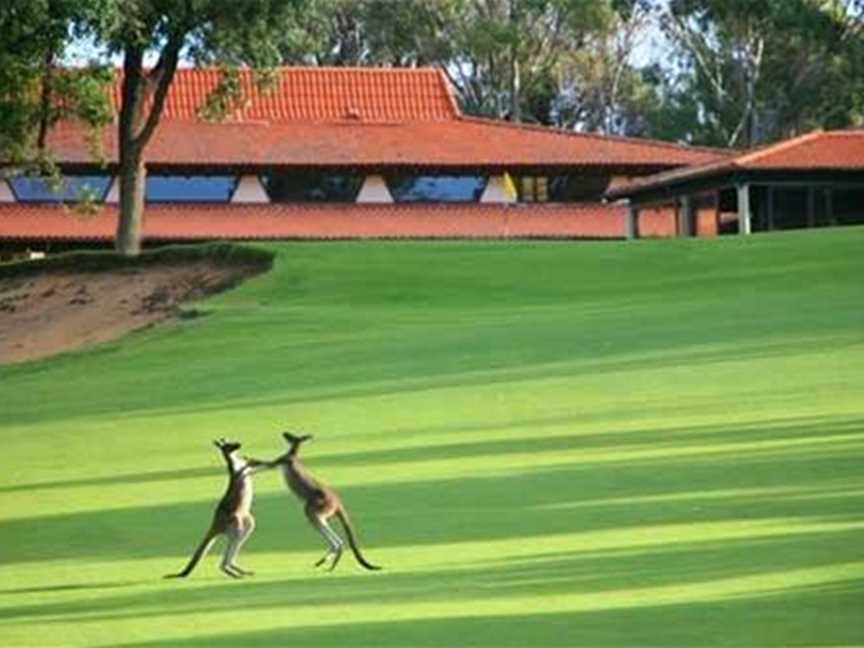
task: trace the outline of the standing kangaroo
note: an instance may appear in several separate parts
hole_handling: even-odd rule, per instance
[[[301,444],[313,437],[306,435],[298,436],[285,432],[283,437],[289,446],[289,452],[270,462],[255,462],[273,467],[280,467],[288,487],[305,505],[305,515],[314,528],[322,535],[329,549],[315,565],[320,568],[332,555],[333,559],[329,568],[332,572],[340,560],[344,547],[343,539],[329,526],[328,520],[335,515],[341,523],[352,551],[358,563],[366,569],[377,570],[382,568],[368,562],[361,553],[356,541],[355,534],[347,512],[338,495],[335,491],[316,480],[306,469],[297,456]]]
[[[186,566],[181,572],[168,575],[164,578],[180,578],[188,576],[220,535],[225,534],[227,542],[220,568],[226,575],[237,578],[254,573],[242,569],[234,563],[241,547],[251,534],[255,526],[255,520],[251,513],[253,494],[252,473],[263,464],[254,460],[238,457],[236,453],[241,447],[240,443],[220,439],[213,442],[221,452],[228,468],[229,480],[228,486],[214,513],[213,520],[207,532]]]

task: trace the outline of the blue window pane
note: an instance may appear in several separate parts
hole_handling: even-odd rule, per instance
[[[145,200],[153,202],[227,202],[233,192],[237,179],[233,176],[147,176],[145,190]]]
[[[393,197],[396,202],[418,202],[422,201],[437,202],[478,202],[486,185],[487,179],[481,176],[445,176],[401,176],[388,179],[388,186]]]
[[[87,196],[99,201],[103,200],[112,179],[108,176],[64,176],[57,186],[42,177],[32,176],[18,176],[10,180],[13,191],[18,201],[25,202],[74,202]]]

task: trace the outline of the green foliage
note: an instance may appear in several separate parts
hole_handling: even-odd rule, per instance
[[[634,135],[647,134],[670,139],[737,146],[777,139],[816,127],[839,127],[861,122],[864,84],[861,79],[862,49],[861,3],[856,0],[761,0],[754,2],[739,0],[604,0],[600,2],[549,0],[313,0],[292,14],[285,26],[280,52],[287,63],[335,65],[441,66],[449,76],[463,109],[468,113],[548,123],[585,130]],[[649,67],[636,66],[634,52],[645,51],[647,38],[659,27],[673,40],[668,57]]]
[[[335,65],[390,65],[394,66],[439,65],[447,72],[463,107],[468,113],[545,122],[550,120],[551,104],[557,91],[556,73],[566,53],[583,45],[588,35],[607,28],[613,12],[608,1],[580,0],[314,0],[308,7],[295,13],[286,30],[283,52],[285,61]]]
[[[107,8],[107,0],[8,0],[0,5],[0,91],[0,159],[17,164],[50,161],[50,154],[43,148],[47,131],[62,118],[78,119],[96,132],[110,121],[111,114],[106,89],[112,75],[102,66],[96,65],[75,69],[61,67],[69,38],[92,36],[91,26]]]
[[[861,616],[864,467],[862,228],[737,238],[585,244],[495,243],[352,243],[260,245],[277,255],[273,271],[195,307],[207,315],[134,334],[124,340],[44,362],[0,368],[4,466],[0,479],[0,644],[7,646],[218,646],[711,646],[862,645],[864,638]],[[365,574],[346,557],[333,574],[311,568],[324,549],[276,473],[256,476],[256,528],[239,561],[258,575],[238,582],[221,576],[211,554],[186,583],[160,579],[181,566],[203,534],[226,479],[211,438],[238,436],[251,456],[274,457],[283,447],[278,431],[299,426],[316,436],[304,453],[309,468],[343,494],[367,556],[385,566],[383,573]]]
[[[11,0],[0,7],[0,139],[0,158],[13,162],[41,161],[55,177],[58,172],[50,167],[50,152],[43,149],[47,132],[59,119],[72,118],[90,125],[95,158],[100,157],[98,129],[111,121],[106,86],[113,78],[105,68],[57,69],[75,39],[88,38],[95,53],[105,59],[114,56],[122,58],[123,75],[118,128],[121,215],[116,247],[125,253],[136,254],[140,248],[140,223],[144,197],[130,188],[142,185],[133,181],[143,173],[144,151],[159,122],[164,101],[182,55],[199,64],[219,64],[227,70],[242,64],[265,70],[279,62],[277,42],[287,15],[302,0],[101,0],[36,0]],[[219,117],[238,96],[229,74],[206,111],[209,117]],[[155,66],[146,63],[148,55],[156,58]]]
[[[845,127],[860,120],[860,97],[864,91],[864,81],[858,71],[864,50],[862,6],[854,1],[820,0],[683,0],[672,2],[663,23],[674,45],[679,67],[666,72],[662,110],[668,114],[694,113],[687,108],[696,105],[695,119],[680,121],[676,138],[701,143],[747,147],[814,129]],[[661,124],[669,122],[667,115],[660,115]]]

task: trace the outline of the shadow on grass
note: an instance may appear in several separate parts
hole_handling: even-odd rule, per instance
[[[107,582],[85,583],[66,583],[53,585],[0,589],[0,596],[20,594],[34,594],[63,592],[67,591],[98,590],[124,588],[136,585],[141,585],[150,581],[109,581]]]
[[[524,437],[492,441],[438,444],[432,446],[400,448],[389,450],[362,451],[340,454],[330,454],[314,459],[314,445],[307,450],[305,459],[307,464],[334,465],[370,465],[405,462],[456,459],[515,453],[526,454],[579,449],[590,450],[608,449],[613,450],[624,449],[628,446],[661,450],[691,445],[770,441],[816,440],[823,437],[848,434],[857,435],[864,441],[864,419],[851,417],[825,419],[816,417],[793,421],[780,419],[730,427],[726,425],[692,426],[659,429],[651,428],[620,432],[610,431],[600,433],[544,436],[530,432],[539,428],[569,424],[576,428],[582,419],[575,417],[551,417],[485,427],[475,426],[469,431],[525,430],[530,433]],[[470,430],[460,427],[461,432]]]
[[[775,518],[813,518],[859,514],[864,505],[860,467],[864,449],[864,434],[858,421],[839,420],[833,423],[775,426],[763,430],[709,429],[689,434],[676,430],[648,435],[639,446],[679,449],[693,442],[693,451],[677,456],[567,465],[498,475],[361,485],[341,489],[367,551],[374,560],[374,548],[492,540],[648,526]],[[0,533],[4,546],[0,564],[37,560],[97,557],[104,560],[186,555],[197,543],[209,524],[225,478],[213,476],[213,503],[192,502],[0,520]],[[298,505],[287,492],[263,494],[256,499],[257,530],[246,551],[266,551],[319,549],[321,540],[304,521]],[[635,442],[639,433],[541,440],[553,447],[562,442],[620,450],[619,442]],[[742,453],[733,444],[753,438],[791,442],[792,446]],[[494,442],[488,444],[492,454],[514,448]],[[473,443],[470,457],[482,454],[482,447]],[[425,458],[425,448],[415,449],[417,458]]]
[[[511,324],[501,327],[510,337],[486,343],[482,338],[467,340],[452,337],[431,353],[428,348],[435,336],[422,338],[423,353],[430,353],[430,362],[418,362],[417,342],[402,344],[391,342],[370,353],[358,353],[356,344],[326,345],[326,357],[306,361],[306,365],[319,366],[318,372],[305,383],[278,390],[262,388],[259,380],[254,392],[222,386],[217,394],[197,394],[172,407],[173,394],[154,399],[163,405],[156,411],[161,415],[197,415],[247,407],[261,408],[406,394],[437,389],[485,387],[523,381],[602,376],[608,374],[681,368],[722,363],[767,360],[827,347],[835,350],[853,343],[848,341],[829,343],[798,338],[787,342],[767,342],[777,331],[752,332],[752,339],[736,339],[735,344],[717,344],[713,350],[704,350],[698,340],[691,346],[681,341],[678,351],[669,349],[669,337],[663,337],[660,345],[644,342],[632,348],[632,334],[628,331],[626,340],[614,340],[608,344],[613,348],[626,348],[629,353],[587,356],[584,348],[595,348],[597,338],[581,339],[573,336],[573,327],[544,337],[542,332],[531,329],[521,343],[513,338]],[[465,368],[457,358],[445,363],[452,349],[474,348],[474,362]],[[527,349],[512,359],[501,358],[501,347]],[[130,414],[144,415],[153,408],[149,401],[126,411]],[[93,416],[116,413],[110,406],[77,414]],[[838,328],[836,333],[842,337],[859,330],[856,324]],[[283,375],[292,369],[281,359],[282,365],[273,369],[274,375]],[[543,339],[550,349],[537,349],[537,339]],[[369,371],[360,377],[354,367],[369,367]],[[55,418],[48,412],[38,418],[40,422]],[[225,402],[225,393],[232,393],[232,401]],[[416,368],[422,365],[424,371],[419,375]],[[26,416],[15,422],[28,423]],[[270,384],[285,384],[273,379]],[[561,357],[572,358],[563,363]]]
[[[189,479],[195,479],[203,477],[214,476],[225,472],[224,468],[220,468],[212,466],[179,470],[169,470],[138,473],[130,473],[83,479],[60,480],[51,482],[40,482],[0,487],[0,494],[31,491],[36,490],[50,490],[94,486],[108,486],[128,484],[136,484]]]
[[[523,648],[527,647],[620,646],[682,647],[705,646],[838,646],[859,645],[864,639],[864,627],[858,617],[864,586],[859,582],[844,582],[797,591],[780,592],[772,596],[678,604],[634,606],[612,609],[551,613],[538,609],[511,615],[472,614],[469,608],[463,616],[371,622],[348,622],[329,625],[313,625],[236,633],[206,635],[190,639],[171,638],[146,642],[122,644],[117,648],[190,648],[195,645],[219,648],[278,646],[371,646],[394,647],[486,646]]]
[[[584,421],[584,417],[565,416],[561,417],[543,417],[490,425],[431,427],[407,430],[410,435],[523,430],[529,433],[526,437],[487,441],[439,444],[370,451],[360,450],[347,453],[333,453],[316,456],[312,446],[304,458],[309,466],[315,469],[347,465],[382,465],[386,470],[386,464],[495,456],[515,453],[526,454],[579,450],[630,450],[649,449],[653,451],[714,444],[801,441],[817,442],[826,437],[847,435],[855,442],[857,437],[864,441],[864,419],[852,417],[779,419],[735,426],[721,425],[692,426],[659,429],[655,428],[602,433],[542,436],[536,431],[546,427],[576,426]],[[146,483],[216,476],[223,471],[215,467],[199,467],[180,470],[151,471],[93,478],[31,483],[0,487],[0,494],[6,493],[81,487]],[[274,434],[274,443],[271,452],[257,452],[263,456],[276,455],[285,450]]]
[[[79,620],[100,621],[165,617],[202,613],[233,612],[239,603],[257,610],[290,606],[309,608],[370,603],[398,606],[403,602],[431,604],[460,603],[470,607],[478,601],[512,598],[585,596],[582,605],[591,605],[592,597],[607,596],[601,600],[621,605],[652,598],[651,588],[670,588],[703,585],[732,578],[782,574],[794,569],[826,567],[855,559],[858,534],[844,531],[720,542],[681,543],[659,547],[612,551],[579,551],[539,554],[523,559],[480,561],[475,565],[442,568],[425,571],[399,571],[399,566],[378,574],[343,573],[258,582],[250,578],[237,583],[223,578],[217,583],[164,581],[145,591],[113,594],[86,600],[32,603],[0,606],[0,619],[35,620],[43,622]]]
[[[389,396],[433,389],[482,387],[527,380],[539,380],[699,366],[703,364],[765,360],[825,347],[837,349],[848,343],[844,336],[858,331],[859,322],[835,323],[829,330],[844,339],[809,340],[805,329],[798,338],[787,330],[789,340],[773,341],[777,330],[767,325],[761,330],[750,327],[744,332],[737,326],[729,331],[698,332],[689,325],[676,333],[666,329],[663,336],[633,336],[629,326],[622,327],[617,320],[592,322],[583,335],[573,334],[579,319],[548,322],[544,320],[516,325],[507,318],[481,327],[442,327],[437,335],[408,330],[389,336],[343,342],[304,340],[301,367],[280,348],[268,348],[262,356],[258,336],[254,347],[237,350],[238,360],[202,375],[192,374],[178,381],[152,380],[145,398],[136,387],[148,377],[137,374],[134,384],[123,387],[124,415],[142,416],[150,412],[175,415],[203,414],[230,408],[281,406],[344,399]],[[45,402],[39,408],[7,405],[7,420],[14,424],[45,423],[70,416],[67,402]],[[88,418],[117,414],[117,398],[99,398],[91,396],[75,403],[75,418]],[[26,381],[30,376],[26,367],[12,369]],[[37,369],[41,371],[63,372],[63,365]],[[273,379],[237,380],[249,374]],[[733,331],[735,343],[716,343],[717,339],[726,340]],[[824,337],[825,329],[820,326],[812,330]],[[473,349],[470,359],[458,350]],[[618,318],[631,318],[626,308]],[[606,343],[599,352],[598,339]]]

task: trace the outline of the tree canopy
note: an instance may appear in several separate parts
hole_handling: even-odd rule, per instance
[[[169,88],[181,58],[196,64],[222,65],[227,70],[242,64],[264,71],[280,62],[279,46],[283,28],[299,0],[9,0],[0,7],[0,128],[0,155],[12,162],[46,158],[45,135],[53,123],[64,117],[75,117],[96,128],[108,124],[112,117],[105,85],[113,79],[105,67],[118,61],[121,86],[118,128],[120,209],[116,246],[124,254],[137,254],[140,249],[146,147],[158,125]],[[96,63],[74,69],[63,65],[70,46],[86,39]],[[229,73],[215,95],[210,110],[216,116],[237,90]]]

